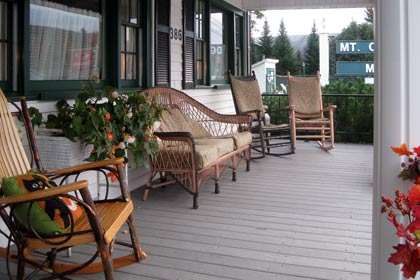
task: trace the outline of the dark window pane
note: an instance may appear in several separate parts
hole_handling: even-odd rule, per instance
[[[123,24],[123,27],[122,25],[120,29],[121,35],[121,41],[120,39],[121,47],[121,51],[124,52],[125,50],[125,42],[126,38],[125,40],[126,36],[125,38],[126,32],[126,28]]]
[[[7,44],[5,43],[0,43],[0,80],[7,80]]]
[[[7,38],[7,3],[1,2],[0,3],[0,40],[6,40]]]
[[[138,0],[131,0],[130,17],[130,23],[137,24],[138,24]]]
[[[129,22],[129,0],[121,0],[121,22],[125,23]]]

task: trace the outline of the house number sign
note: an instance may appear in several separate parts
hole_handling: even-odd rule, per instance
[[[180,29],[175,28],[171,27],[170,30],[170,39],[176,40],[180,40],[181,42],[182,38],[182,30]]]

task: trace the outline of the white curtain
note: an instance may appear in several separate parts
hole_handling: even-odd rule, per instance
[[[81,9],[69,7],[64,5],[42,0],[31,0],[30,11],[30,80],[81,80],[90,79],[93,75],[100,76],[102,59],[101,58],[101,41],[102,17],[99,13]]]

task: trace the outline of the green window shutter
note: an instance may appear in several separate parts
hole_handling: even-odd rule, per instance
[[[194,10],[194,0],[183,0],[183,18],[184,26],[183,49],[183,89],[191,89],[195,87],[195,51],[194,25],[195,15]]]
[[[157,29],[156,36],[155,69],[155,82],[156,86],[170,86],[170,32],[170,0],[156,0],[156,23]]]

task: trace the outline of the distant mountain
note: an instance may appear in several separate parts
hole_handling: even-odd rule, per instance
[[[306,46],[307,40],[308,35],[290,35],[288,36],[291,44],[295,52],[300,51],[303,56],[304,54],[304,50]]]
[[[300,51],[301,51],[302,56],[304,53],[304,48],[305,48],[308,35],[288,35],[290,41],[292,46],[295,51],[295,52]],[[254,38],[257,45],[258,45],[259,39],[259,37],[256,37]],[[274,36],[273,38],[275,38]]]

